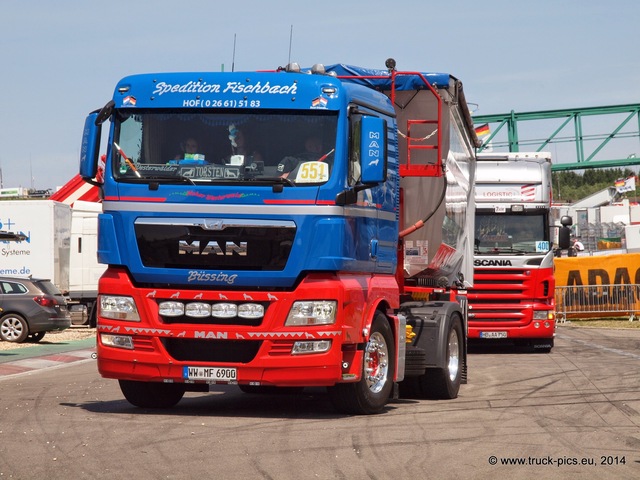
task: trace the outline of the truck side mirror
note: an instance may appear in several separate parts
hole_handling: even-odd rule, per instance
[[[101,125],[96,125],[96,120],[98,116],[98,112],[93,112],[86,117],[83,133],[81,146],[79,172],[81,177],[86,180],[91,180],[97,175],[99,149],[101,134]]]
[[[387,171],[386,122],[383,118],[368,116],[362,116],[360,123],[360,151],[361,173],[361,182],[365,184],[376,184],[386,181]]]
[[[571,229],[566,226],[563,226],[559,228],[558,236],[558,240],[559,248],[563,250],[568,249],[571,245],[570,237],[571,233]]]

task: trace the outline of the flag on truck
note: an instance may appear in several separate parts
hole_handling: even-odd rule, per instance
[[[488,123],[479,126],[475,128],[476,135],[479,137],[487,135],[490,133],[490,129]]]
[[[635,176],[631,176],[625,179],[620,179],[616,180],[614,185],[618,193],[622,193],[630,191],[635,191],[636,189],[635,180]]]

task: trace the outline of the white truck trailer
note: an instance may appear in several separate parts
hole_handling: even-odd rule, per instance
[[[97,216],[101,208],[99,203],[76,201],[73,208],[66,204],[51,200],[13,200],[0,202],[0,230],[10,231],[27,237],[21,242],[0,242],[0,275],[23,275],[50,279],[67,297],[74,317],[74,323],[86,323],[97,295],[97,282],[106,266],[97,263]]]

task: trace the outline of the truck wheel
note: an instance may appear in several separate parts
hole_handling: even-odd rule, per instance
[[[143,408],[169,408],[175,406],[182,398],[185,392],[185,388],[183,384],[151,382],[144,382],[124,380],[119,380],[120,389],[128,402],[135,406]]]
[[[21,316],[17,314],[13,314],[9,313],[0,318],[0,338],[4,341],[16,343],[22,343],[27,337],[29,333],[28,325],[25,319]]]
[[[91,305],[90,314],[89,312],[88,326],[91,328],[96,328],[97,326],[97,301],[93,301]]]
[[[445,358],[446,364],[444,368],[434,369],[428,369],[425,374],[419,378],[419,384],[423,394],[427,397],[441,399],[452,399],[457,397],[461,383],[463,354],[463,339],[462,324],[460,316],[456,315],[452,318],[447,335],[446,356]]]
[[[392,331],[384,314],[377,312],[372,323],[370,336],[364,347],[364,359],[361,379],[355,383],[344,383],[338,384],[328,389],[329,396],[336,410],[342,413],[353,414],[370,414],[379,413],[387,403],[393,386],[395,355]]]

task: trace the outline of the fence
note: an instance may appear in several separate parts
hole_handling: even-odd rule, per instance
[[[567,318],[590,317],[595,318],[628,316],[631,322],[640,315],[640,284],[618,285],[592,285],[556,287],[555,294],[556,317],[559,322],[565,322]]]

